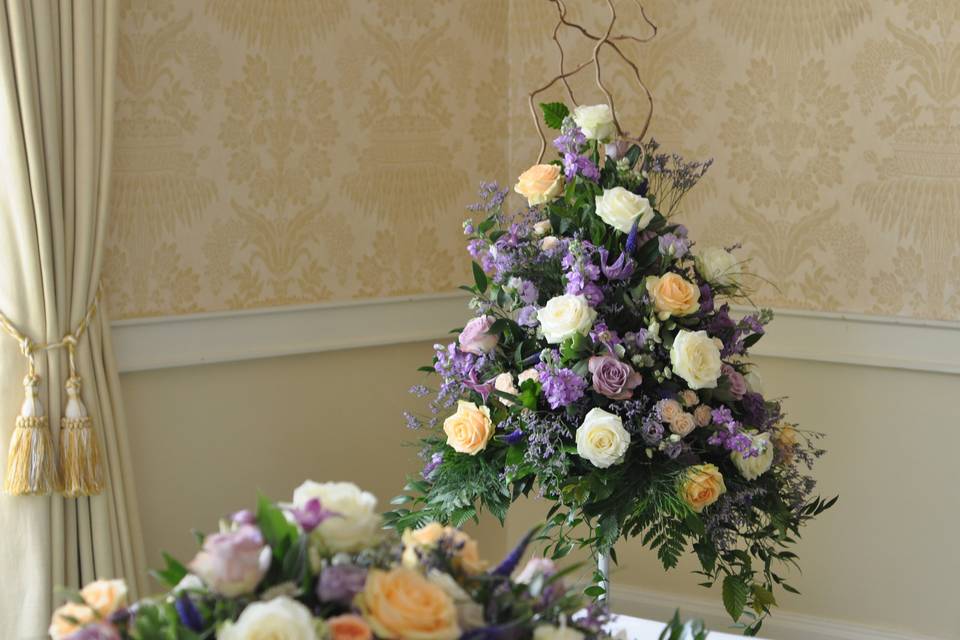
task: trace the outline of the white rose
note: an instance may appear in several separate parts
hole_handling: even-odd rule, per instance
[[[282,638],[286,640],[317,640],[318,636],[315,622],[309,610],[302,604],[286,596],[282,596],[265,602],[254,602],[244,609],[236,622],[228,622],[218,630],[217,637],[223,640],[261,640],[269,638]]]
[[[542,239],[540,245],[541,250],[545,252],[549,252],[556,248],[560,243],[559,239],[555,236],[547,236]]]
[[[564,626],[556,626],[549,624],[540,624],[533,630],[533,640],[581,640],[584,636],[581,632],[573,628]]]
[[[550,220],[548,219],[546,220],[542,220],[538,222],[533,225],[533,229],[534,235],[539,237],[544,236],[552,230],[552,226]]]
[[[716,388],[722,364],[719,350],[717,346],[704,330],[693,332],[685,330],[680,330],[675,338],[670,355],[673,372],[685,380],[691,389]]]
[[[596,197],[596,213],[607,224],[624,233],[630,233],[635,221],[639,230],[645,229],[654,216],[654,212],[647,199],[619,186],[611,189],[604,189],[602,195]]]
[[[744,377],[747,385],[748,390],[754,393],[763,394],[763,380],[756,367],[757,366],[751,366],[747,373]]]
[[[733,254],[720,247],[706,247],[696,255],[695,262],[697,270],[705,280],[711,283],[723,286],[728,286],[735,283],[740,273],[738,262]]]
[[[731,460],[744,479],[751,481],[756,479],[764,473],[769,470],[772,464],[774,455],[774,447],[771,445],[769,433],[758,434],[751,436],[753,449],[761,450],[759,454],[755,456],[745,458],[738,452],[731,452]]]
[[[631,436],[624,428],[621,418],[599,408],[593,408],[586,415],[583,422],[576,432],[577,453],[598,468],[606,468],[621,462],[631,441]]]
[[[616,129],[611,108],[606,103],[596,105],[585,105],[576,107],[572,114],[573,120],[587,138],[592,140],[605,141],[610,139],[616,133]]]
[[[310,499],[315,498],[320,500],[322,507],[338,514],[326,519],[311,533],[322,545],[326,550],[334,552],[354,552],[368,547],[376,542],[381,525],[381,518],[375,510],[377,502],[376,497],[349,482],[337,482],[319,483],[308,480],[298,487],[293,493],[293,502],[296,507],[303,508]]]
[[[494,384],[494,388],[499,391],[516,396],[519,392],[514,383],[512,373],[508,372],[504,372],[495,377]],[[513,401],[500,397],[498,398],[504,405],[509,406],[513,404]]]
[[[586,335],[592,327],[597,314],[595,310],[591,308],[583,295],[564,294],[548,301],[546,305],[537,311],[537,316],[547,342],[553,344],[558,344],[567,338],[579,333]]]

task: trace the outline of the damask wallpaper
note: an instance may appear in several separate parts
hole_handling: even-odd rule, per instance
[[[124,5],[113,206],[115,222],[107,273],[112,311],[121,318],[449,290],[467,276],[457,221],[480,179],[495,177],[506,183],[535,158],[536,139],[525,95],[557,73],[552,6],[544,0],[325,0],[319,1],[137,0]],[[956,320],[960,314],[960,7],[954,0],[644,0],[660,32],[649,45],[624,44],[637,61],[657,100],[651,132],[665,147],[695,158],[715,157],[715,165],[678,214],[704,244],[742,243],[757,285],[756,302],[781,307]],[[626,128],[639,127],[645,106],[626,67],[607,56],[604,63]],[[606,19],[606,0],[576,0],[569,8],[597,33]],[[622,22],[644,29],[632,1],[617,0]],[[579,102],[600,101],[591,80],[574,82]],[[566,37],[577,62],[589,53],[589,43]]]

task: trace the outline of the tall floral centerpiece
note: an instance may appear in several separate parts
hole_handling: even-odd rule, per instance
[[[416,395],[432,395],[430,416],[407,415],[408,425],[422,430],[423,478],[411,480],[390,519],[401,530],[431,520],[461,524],[486,508],[502,521],[512,501],[531,494],[551,502],[544,532],[554,558],[582,545],[615,558],[615,542],[637,536],[670,569],[689,548],[699,559],[704,586],[720,582],[729,614],[754,633],[775,601],[775,586],[793,592],[780,567],[797,563],[791,550],[802,525],[834,503],[812,496],[815,482],[806,472],[823,452],[816,444],[819,434],[801,431],[787,421],[779,401],[764,395],[757,367],[749,361],[749,349],[763,337],[773,314],[768,310],[741,311],[730,304],[748,301],[746,264],[730,248],[701,245],[674,216],[682,199],[711,165],[661,153],[653,140],[642,145],[621,138],[609,105],[580,106],[571,113],[563,103],[541,104],[546,125],[560,133],[553,142],[559,158],[523,171],[514,188],[527,205],[514,214],[507,211],[507,191],[488,183],[464,228],[475,281],[468,288],[473,315],[451,343],[437,345],[431,370],[440,378],[438,388],[414,387]]]

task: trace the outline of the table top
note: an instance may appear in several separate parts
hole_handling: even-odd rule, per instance
[[[627,640],[657,640],[660,634],[666,625],[662,622],[658,622],[629,616],[616,615],[609,628],[614,634],[625,630]],[[732,635],[725,633],[710,631],[708,635],[708,640],[742,640],[742,636]]]

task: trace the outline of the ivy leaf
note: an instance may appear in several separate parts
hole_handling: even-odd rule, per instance
[[[745,582],[738,576],[734,575],[728,575],[723,579],[722,596],[724,605],[728,613],[734,621],[737,621],[743,613],[749,592],[749,588]]]
[[[488,279],[482,268],[476,262],[472,262],[473,273],[477,289],[480,293],[484,293],[486,291],[488,284]]]
[[[545,124],[550,128],[559,130],[562,125],[563,119],[569,115],[569,110],[564,103],[557,102],[552,103],[541,103],[539,107],[543,110]]]

